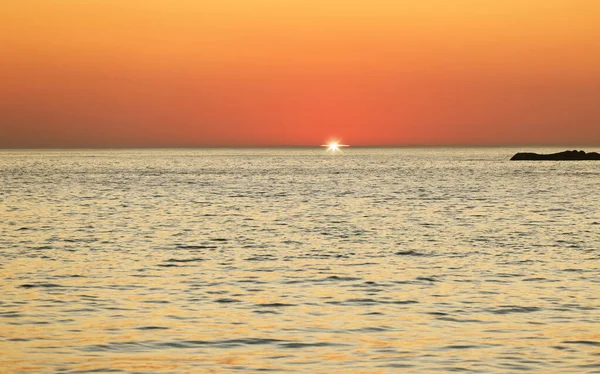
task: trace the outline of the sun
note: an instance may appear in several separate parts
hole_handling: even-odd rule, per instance
[[[331,141],[327,144],[321,146],[327,147],[327,151],[334,153],[340,151],[340,148],[343,147],[348,147],[348,145],[340,144],[339,141]]]

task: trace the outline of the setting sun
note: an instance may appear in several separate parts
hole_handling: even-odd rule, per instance
[[[333,141],[326,144],[322,146],[327,147],[327,151],[334,152],[340,151],[340,147],[348,147],[348,145],[339,144],[339,142],[337,141]]]

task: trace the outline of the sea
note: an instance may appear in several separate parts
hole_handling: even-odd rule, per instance
[[[322,148],[296,148],[68,150],[0,150],[0,372],[13,373],[368,373],[600,373],[600,162],[508,161],[516,151],[556,152],[564,149],[486,148],[347,148],[333,154]]]

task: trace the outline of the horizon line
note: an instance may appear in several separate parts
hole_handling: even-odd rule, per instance
[[[191,145],[189,146],[56,146],[24,147],[0,147],[0,150],[114,150],[137,149],[267,149],[300,148],[321,148],[321,145]],[[596,144],[566,144],[562,145],[552,144],[511,144],[489,145],[457,144],[450,144],[446,145],[440,144],[433,145],[427,144],[401,145],[347,145],[346,148],[521,148],[558,148],[562,147],[569,148],[574,148],[589,147],[596,148],[600,147],[600,143]]]

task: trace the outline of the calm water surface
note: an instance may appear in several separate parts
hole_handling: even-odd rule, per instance
[[[333,156],[320,149],[222,150],[0,151],[0,372],[101,372],[169,373],[202,372],[309,372],[313,373],[476,372],[600,373],[600,162],[508,162],[515,149],[347,149]]]

